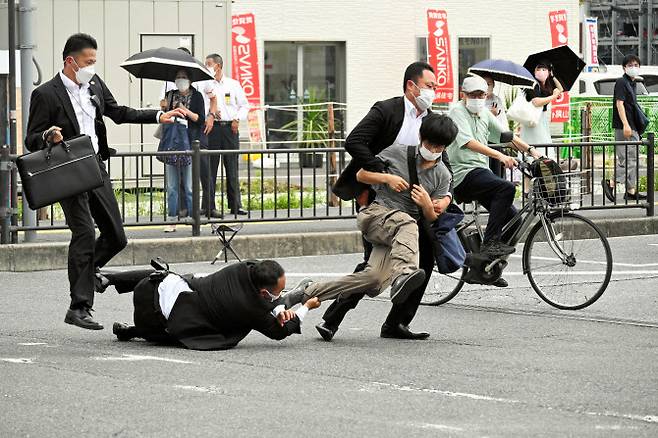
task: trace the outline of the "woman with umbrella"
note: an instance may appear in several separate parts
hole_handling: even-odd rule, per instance
[[[168,110],[178,108],[182,110],[185,115],[185,119],[178,119],[174,125],[164,128],[159,150],[190,150],[190,146],[194,140],[199,140],[205,121],[204,101],[201,93],[191,86],[189,74],[184,68],[176,72],[175,83],[176,89],[167,91],[164,98]],[[169,155],[159,158],[166,164],[168,216],[173,222],[178,214],[178,199],[180,188],[183,187],[185,206],[186,212],[192,212],[192,180],[191,157],[186,155]],[[164,232],[172,232],[176,230],[175,225],[171,224],[164,227]],[[177,134],[181,135],[176,141]]]
[[[564,90],[562,85],[558,79],[554,76],[552,64],[547,60],[540,60],[534,68],[534,76],[537,82],[534,88],[525,91],[527,101],[532,103],[535,107],[543,107],[541,115],[538,122],[535,126],[521,125],[520,136],[527,144],[546,144],[551,143],[550,122],[550,112],[548,109],[550,104],[559,97]],[[557,154],[555,150],[548,150],[545,155],[553,159],[557,159]]]

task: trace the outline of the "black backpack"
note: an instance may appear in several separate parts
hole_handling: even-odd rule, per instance
[[[541,158],[534,161],[530,166],[530,170],[534,178],[538,178],[536,182],[538,190],[535,190],[535,194],[548,202],[550,205],[555,206],[567,202],[568,188],[568,183],[567,178],[558,164],[554,160],[547,158]]]

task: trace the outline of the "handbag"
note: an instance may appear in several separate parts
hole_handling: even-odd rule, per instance
[[[35,210],[73,196],[81,194],[102,186],[104,182],[96,154],[90,137],[85,134],[68,139],[58,144],[50,144],[44,149],[23,155],[17,158],[17,165],[21,178],[24,196],[31,209]]]
[[[464,212],[455,204],[451,203],[448,207],[432,224],[428,224],[419,208],[420,217],[419,223],[430,237],[434,255],[438,271],[443,274],[451,273],[461,269],[465,262],[466,258],[466,253],[457,233],[455,227],[464,219]],[[407,146],[407,161],[409,173],[410,184],[419,184],[416,163],[416,146]]]
[[[530,102],[527,101],[526,96],[524,92],[519,92],[507,112],[507,117],[523,125],[531,127],[535,127],[539,122],[543,109],[542,107],[537,107]]]
[[[186,151],[191,150],[188,133],[188,127],[178,122],[174,122],[174,123],[163,125],[162,132],[162,136],[158,148],[158,152],[169,151]],[[183,166],[191,164],[191,157],[184,155],[156,155],[156,159],[166,164],[171,165]]]

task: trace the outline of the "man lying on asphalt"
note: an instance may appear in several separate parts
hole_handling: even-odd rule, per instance
[[[364,270],[346,276],[334,281],[314,283],[310,281],[285,298],[291,303],[304,302],[314,297],[323,301],[356,294],[377,295],[391,285],[391,299],[394,304],[405,302],[411,293],[426,285],[425,279],[430,277],[434,264],[434,258],[431,245],[427,245],[429,236],[421,238],[426,244],[419,244],[420,231],[417,223],[421,213],[429,224],[437,219],[438,214],[435,210],[435,201],[439,199],[440,211],[444,210],[451,201],[449,190],[451,179],[450,172],[440,158],[446,146],[453,142],[457,134],[457,128],[450,118],[431,113],[422,122],[420,129],[420,143],[417,147],[415,160],[420,185],[409,186],[408,146],[394,143],[376,156],[385,163],[387,171],[383,173],[359,170],[356,177],[359,182],[372,185],[376,195],[373,202],[361,208],[357,216],[357,224],[365,239],[374,246]],[[421,339],[404,335],[408,332],[408,322],[402,327],[388,327],[385,323],[381,333],[382,337],[389,337],[409,339]],[[330,340],[333,334],[326,336],[318,325],[318,329],[325,340]]]
[[[104,273],[100,276],[104,288],[112,284],[120,294],[133,291],[134,317],[134,326],[120,323],[114,323],[113,330],[119,341],[128,341],[134,338],[141,338],[158,343],[178,343],[189,349],[204,350],[219,350],[234,348],[251,330],[255,330],[272,339],[281,340],[295,333],[301,333],[300,326],[308,310],[318,307],[321,301],[312,298],[295,311],[285,309],[279,299],[286,280],[283,268],[273,260],[238,262],[207,276],[190,274],[182,276],[169,272],[167,268],[159,270],[135,270],[118,273]]]

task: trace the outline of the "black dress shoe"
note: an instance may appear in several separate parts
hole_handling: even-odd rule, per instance
[[[624,199],[627,200],[635,200],[637,201],[642,200],[646,200],[647,198],[646,194],[638,193],[640,192],[632,193],[626,192],[624,195]]]
[[[248,212],[241,208],[240,208],[236,210],[232,210],[231,213],[233,215],[247,215],[248,213]]]
[[[428,338],[430,334],[426,332],[421,332],[415,333],[410,330],[408,326],[402,324],[398,324],[394,326],[384,323],[381,329],[380,336],[383,338],[406,339],[411,340],[423,340]]]
[[[223,216],[219,210],[215,209],[211,211],[210,216],[212,218],[223,218]]]
[[[129,341],[134,338],[132,327],[127,324],[118,322],[114,322],[113,327],[113,333],[117,338],[119,342],[125,342]]]
[[[614,194],[613,189],[610,185],[610,180],[606,179],[605,179],[600,183],[602,184],[603,192],[605,196],[609,201],[614,203],[615,202],[615,198]]]
[[[509,286],[508,282],[503,278],[499,278],[494,282],[491,284],[496,287],[504,288]]]
[[[91,314],[89,309],[84,308],[82,309],[68,309],[64,322],[73,325],[86,329],[93,330],[101,330],[104,328],[101,324],[94,320]]]
[[[329,325],[324,321],[315,326],[316,329],[323,339],[323,340],[328,342],[332,340],[334,336],[338,329],[338,327],[334,327]]]
[[[425,278],[425,272],[421,269],[416,269],[416,270],[408,274],[399,275],[393,282],[391,286],[390,296],[391,300],[394,304],[398,304],[404,302],[414,290],[421,286]]]

